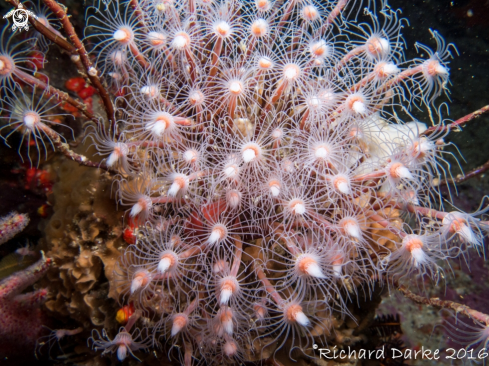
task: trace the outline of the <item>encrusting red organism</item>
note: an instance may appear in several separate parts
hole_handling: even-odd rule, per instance
[[[108,118],[99,118],[84,104],[27,73],[22,52],[12,53],[3,37],[0,51],[0,80],[8,89],[5,124],[0,131],[20,132],[23,138],[34,142],[40,154],[50,145],[77,163],[109,171],[117,203],[126,208],[124,238],[128,245],[119,259],[110,286],[123,303],[116,320],[127,325],[119,329],[94,330],[91,339],[94,350],[116,354],[121,362],[134,353],[167,344],[170,357],[178,357],[181,363],[232,364],[261,360],[282,353],[292,359],[295,348],[313,358],[312,344],[343,346],[340,323],[360,323],[352,309],[363,300],[368,302],[377,287],[407,284],[424,288],[426,276],[437,282],[448,258],[469,257],[469,252],[484,253],[483,241],[489,230],[486,206],[471,215],[460,211],[444,212],[438,181],[451,178],[442,140],[456,123],[431,126],[419,121],[405,122],[399,117],[412,108],[431,107],[447,87],[452,46],[433,30],[436,52],[421,44],[414,45],[427,59],[405,60],[402,33],[404,19],[384,1],[265,0],[97,1],[87,10],[86,42],[93,45],[89,53],[75,33],[65,9],[53,0],[43,1],[56,14],[70,40],[55,39],[86,77],[69,79],[65,87],[87,101],[97,91]],[[102,158],[101,164],[71,150],[65,142],[53,109],[59,106],[76,108],[91,122],[85,136]],[[365,9],[362,22],[358,15],[366,4],[377,13]],[[30,100],[22,90],[33,92]]]

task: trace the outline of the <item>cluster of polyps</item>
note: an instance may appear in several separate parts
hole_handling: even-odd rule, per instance
[[[87,28],[88,38],[99,41],[95,48],[100,69],[119,97],[117,104],[122,117],[112,134],[93,130],[92,138],[109,166],[119,170],[119,202],[129,207],[127,215],[142,227],[136,244],[129,247],[120,263],[118,282],[126,300],[149,315],[156,340],[160,335],[182,348],[187,362],[193,356],[220,362],[246,358],[254,338],[279,350],[287,339],[296,347],[307,348],[315,337],[328,337],[331,316],[348,316],[347,303],[351,293],[385,278],[414,280],[426,274],[437,280],[441,271],[436,260],[459,256],[472,246],[480,251],[485,224],[462,212],[446,213],[430,209],[442,206],[432,180],[445,177],[442,135],[429,133],[421,122],[403,123],[393,111],[399,108],[432,103],[447,85],[449,48],[436,32],[431,32],[437,44],[436,52],[417,44],[429,58],[404,61],[399,14],[385,6],[379,14],[365,13],[371,24],[344,20],[345,1],[222,1],[191,0],[179,2],[166,1],[114,2],[94,9]],[[402,221],[399,212],[409,212],[411,227]],[[360,4],[352,3],[348,11],[354,13]]]
[[[115,283],[125,302],[134,304],[138,314],[145,315],[155,343],[163,336],[189,364],[193,357],[220,363],[246,359],[267,345],[278,350],[287,342],[305,351],[315,338],[333,336],[332,317],[349,316],[348,303],[360,288],[370,290],[375,282],[414,280],[426,275],[438,280],[441,270],[437,261],[465,254],[472,247],[481,253],[483,237],[489,226],[478,218],[484,210],[471,215],[461,212],[444,213],[435,181],[450,173],[442,155],[444,127],[428,130],[422,122],[401,122],[395,110],[431,104],[447,85],[449,47],[435,31],[436,52],[417,44],[427,58],[405,61],[401,31],[403,20],[383,2],[378,15],[365,10],[363,22],[347,16],[361,13],[362,1],[294,0],[290,1],[202,0],[135,0],[127,1],[103,1],[91,9],[86,32],[98,65],[89,69],[89,76],[102,75],[110,87],[116,102],[117,125],[94,127],[89,136],[110,169],[120,171],[116,178],[118,201],[128,208],[126,217],[140,226],[138,241],[129,247],[120,262]],[[15,97],[14,76],[36,85],[18,65],[23,55],[10,53],[2,42],[0,51],[0,81],[12,89],[4,103],[9,127],[41,142],[44,134],[53,139],[44,104]],[[120,359],[149,343],[127,326],[112,341],[107,337],[94,341],[95,347],[117,353]]]

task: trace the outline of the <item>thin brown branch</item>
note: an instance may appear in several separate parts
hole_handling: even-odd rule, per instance
[[[400,286],[398,289],[404,296],[415,302],[419,304],[430,305],[442,309],[450,309],[454,310],[457,314],[460,313],[470,318],[478,321],[489,326],[489,315],[482,313],[467,306],[462,304],[451,301],[446,300],[442,300],[438,298],[428,298],[415,294],[403,286]]]
[[[81,112],[88,118],[98,124],[100,122],[96,116],[89,111],[87,105],[78,100],[71,97],[66,93],[52,86],[47,84],[31,75],[17,68],[14,72],[15,76],[26,83],[30,85],[35,86],[45,91],[49,95],[55,96],[58,101],[64,101],[70,104],[76,108]]]
[[[65,157],[78,163],[78,164],[90,167],[98,168],[106,170],[114,174],[117,174],[117,172],[111,169],[104,163],[99,163],[91,161],[84,155],[78,154],[72,151],[67,143],[63,142],[60,136],[57,132],[53,130],[49,127],[43,124],[39,127],[43,129],[42,130],[49,138],[56,150],[62,153]]]
[[[427,130],[420,134],[420,135],[424,135],[429,134],[436,132],[445,131],[451,130],[457,128],[462,125],[474,119],[487,112],[489,112],[489,105],[486,105],[486,106],[461,118],[450,124],[445,126],[434,126],[427,129]]]
[[[103,103],[109,119],[112,125],[115,125],[115,117],[113,105],[109,95],[107,91],[102,84],[98,76],[98,72],[94,66],[93,66],[88,54],[83,44],[77,35],[72,24],[63,7],[54,0],[43,0],[45,4],[56,16],[62,25],[65,32],[75,47],[87,72],[89,78],[91,82],[98,91]]]
[[[479,175],[489,170],[489,161],[487,161],[487,162],[480,166],[463,175],[461,174],[454,178],[450,178],[446,180],[442,180],[437,184],[439,185],[456,184],[461,183]]]

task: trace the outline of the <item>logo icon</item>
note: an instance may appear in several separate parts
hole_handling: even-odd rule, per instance
[[[33,17],[36,19],[38,18],[32,11],[25,9],[21,3],[19,3],[18,9],[13,9],[2,18],[6,19],[12,16],[13,22],[12,31],[16,31],[18,29],[22,30],[23,29],[27,31],[29,30],[28,20],[29,16]]]

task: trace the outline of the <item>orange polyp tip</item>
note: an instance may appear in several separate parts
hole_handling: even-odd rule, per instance
[[[193,91],[189,96],[189,102],[193,105],[198,105],[204,102],[204,96],[202,92],[200,91]]]
[[[0,75],[6,75],[10,74],[13,69],[13,65],[11,60],[5,56],[0,56]]]
[[[290,80],[294,80],[298,78],[300,76],[301,70],[299,66],[295,64],[289,64],[285,66],[283,70],[283,73],[286,79]]]
[[[309,274],[308,271],[308,269],[311,265],[316,264],[317,264],[315,260],[313,258],[309,257],[305,257],[301,259],[300,258],[298,265],[298,269],[304,274]]]
[[[172,337],[179,333],[187,324],[187,320],[186,316],[182,315],[176,315],[173,320],[172,328],[171,331],[171,335]]]
[[[260,10],[265,11],[263,10],[268,10],[270,6],[270,2],[267,0],[258,0],[256,3],[257,8]]]
[[[191,40],[189,35],[185,32],[178,32],[175,36],[171,44],[174,48],[181,49],[187,48],[190,44]]]
[[[416,238],[408,237],[405,243],[405,246],[407,250],[411,252],[416,249],[421,249],[423,246],[423,242],[418,238]]]
[[[263,69],[270,69],[273,65],[273,61],[267,57],[261,57],[258,62],[258,66]]]
[[[297,318],[297,314],[301,312],[303,312],[303,310],[301,306],[297,304],[296,304],[289,306],[286,310],[286,314],[285,314],[288,321],[293,322],[295,322]]]
[[[312,5],[306,5],[302,10],[302,15],[305,20],[312,21],[318,19],[319,15],[319,13],[316,8]]]
[[[164,34],[156,32],[151,32],[149,33],[148,34],[148,39],[150,44],[155,47],[160,46],[165,43],[166,39],[166,37]]]
[[[327,50],[327,46],[326,43],[322,40],[313,44],[310,48],[310,52],[314,55],[318,57],[324,56]]]
[[[215,25],[214,29],[216,33],[223,37],[224,37],[228,36],[231,32],[231,28],[229,24],[227,22],[223,21],[222,21]]]
[[[240,95],[243,91],[244,88],[242,83],[239,81],[231,81],[229,85],[229,91],[234,95]]]
[[[304,214],[306,210],[305,207],[304,201],[299,199],[294,199],[289,203],[289,207],[292,212],[298,215],[300,215]]]
[[[262,37],[266,35],[268,31],[268,23],[263,19],[256,19],[251,26],[251,32],[254,36],[258,37]]]
[[[124,27],[122,27],[114,32],[113,34],[113,38],[119,42],[123,44],[125,44],[129,43],[132,39],[132,34],[131,30]]]

